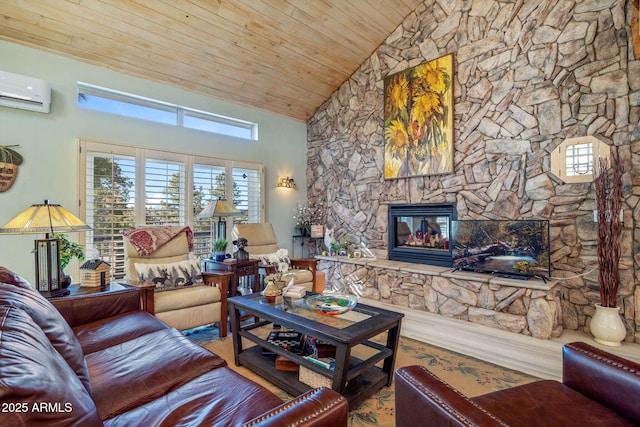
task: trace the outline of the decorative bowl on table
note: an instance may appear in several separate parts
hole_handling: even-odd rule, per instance
[[[306,303],[309,308],[322,315],[334,316],[346,313],[352,310],[357,304],[357,299],[355,296],[347,294],[323,294],[321,295],[315,295],[307,298]]]

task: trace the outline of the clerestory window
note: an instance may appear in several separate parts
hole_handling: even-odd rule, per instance
[[[84,83],[78,81],[78,90],[77,105],[81,107],[109,113],[181,127],[254,141],[258,139],[258,124],[194,109],[127,93]]]

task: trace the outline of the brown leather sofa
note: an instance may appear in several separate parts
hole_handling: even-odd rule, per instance
[[[313,390],[285,403],[271,392],[230,369],[222,358],[199,346],[142,309],[138,289],[53,300],[53,304],[44,298],[28,283],[0,266],[0,422],[1,426],[188,426],[282,426],[286,425],[315,426],[347,426],[347,401],[334,391],[324,388]]]
[[[576,342],[563,346],[563,381],[543,380],[471,398],[467,398],[422,366],[405,367],[397,370],[395,380],[396,422],[398,426],[512,426],[525,427],[532,426],[593,427],[640,426],[640,364],[621,358],[584,343]]]

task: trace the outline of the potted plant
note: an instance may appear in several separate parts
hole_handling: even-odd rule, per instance
[[[215,259],[217,261],[222,261],[225,259],[226,255],[226,250],[228,245],[228,241],[227,240],[222,238],[219,238],[214,241],[214,248],[213,246]]]
[[[619,309],[617,305],[617,294],[620,282],[619,266],[621,255],[622,221],[621,217],[622,207],[622,167],[618,155],[612,151],[609,159],[599,159],[597,175],[594,180],[596,197],[597,217],[597,228],[598,244],[597,248],[598,264],[598,281],[600,293],[600,304],[595,304],[596,311],[591,321],[590,328],[596,342],[612,346],[619,346],[626,335],[626,329],[620,317]]]
[[[50,238],[59,239],[60,243],[59,245],[60,255],[61,285],[66,288],[72,283],[72,277],[64,273],[64,269],[68,266],[70,262],[74,257],[81,261],[85,259],[82,245],[69,240],[67,235],[62,233],[50,233]]]
[[[322,223],[326,214],[324,207],[321,203],[310,205],[306,203],[297,202],[296,212],[293,217],[296,221],[296,225],[295,228],[304,236],[311,236],[311,229],[312,225],[317,225]]]

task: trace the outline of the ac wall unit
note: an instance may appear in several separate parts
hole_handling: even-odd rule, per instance
[[[43,80],[2,71],[0,71],[0,106],[3,106],[22,109],[44,113],[50,113],[51,90],[49,83]]]

